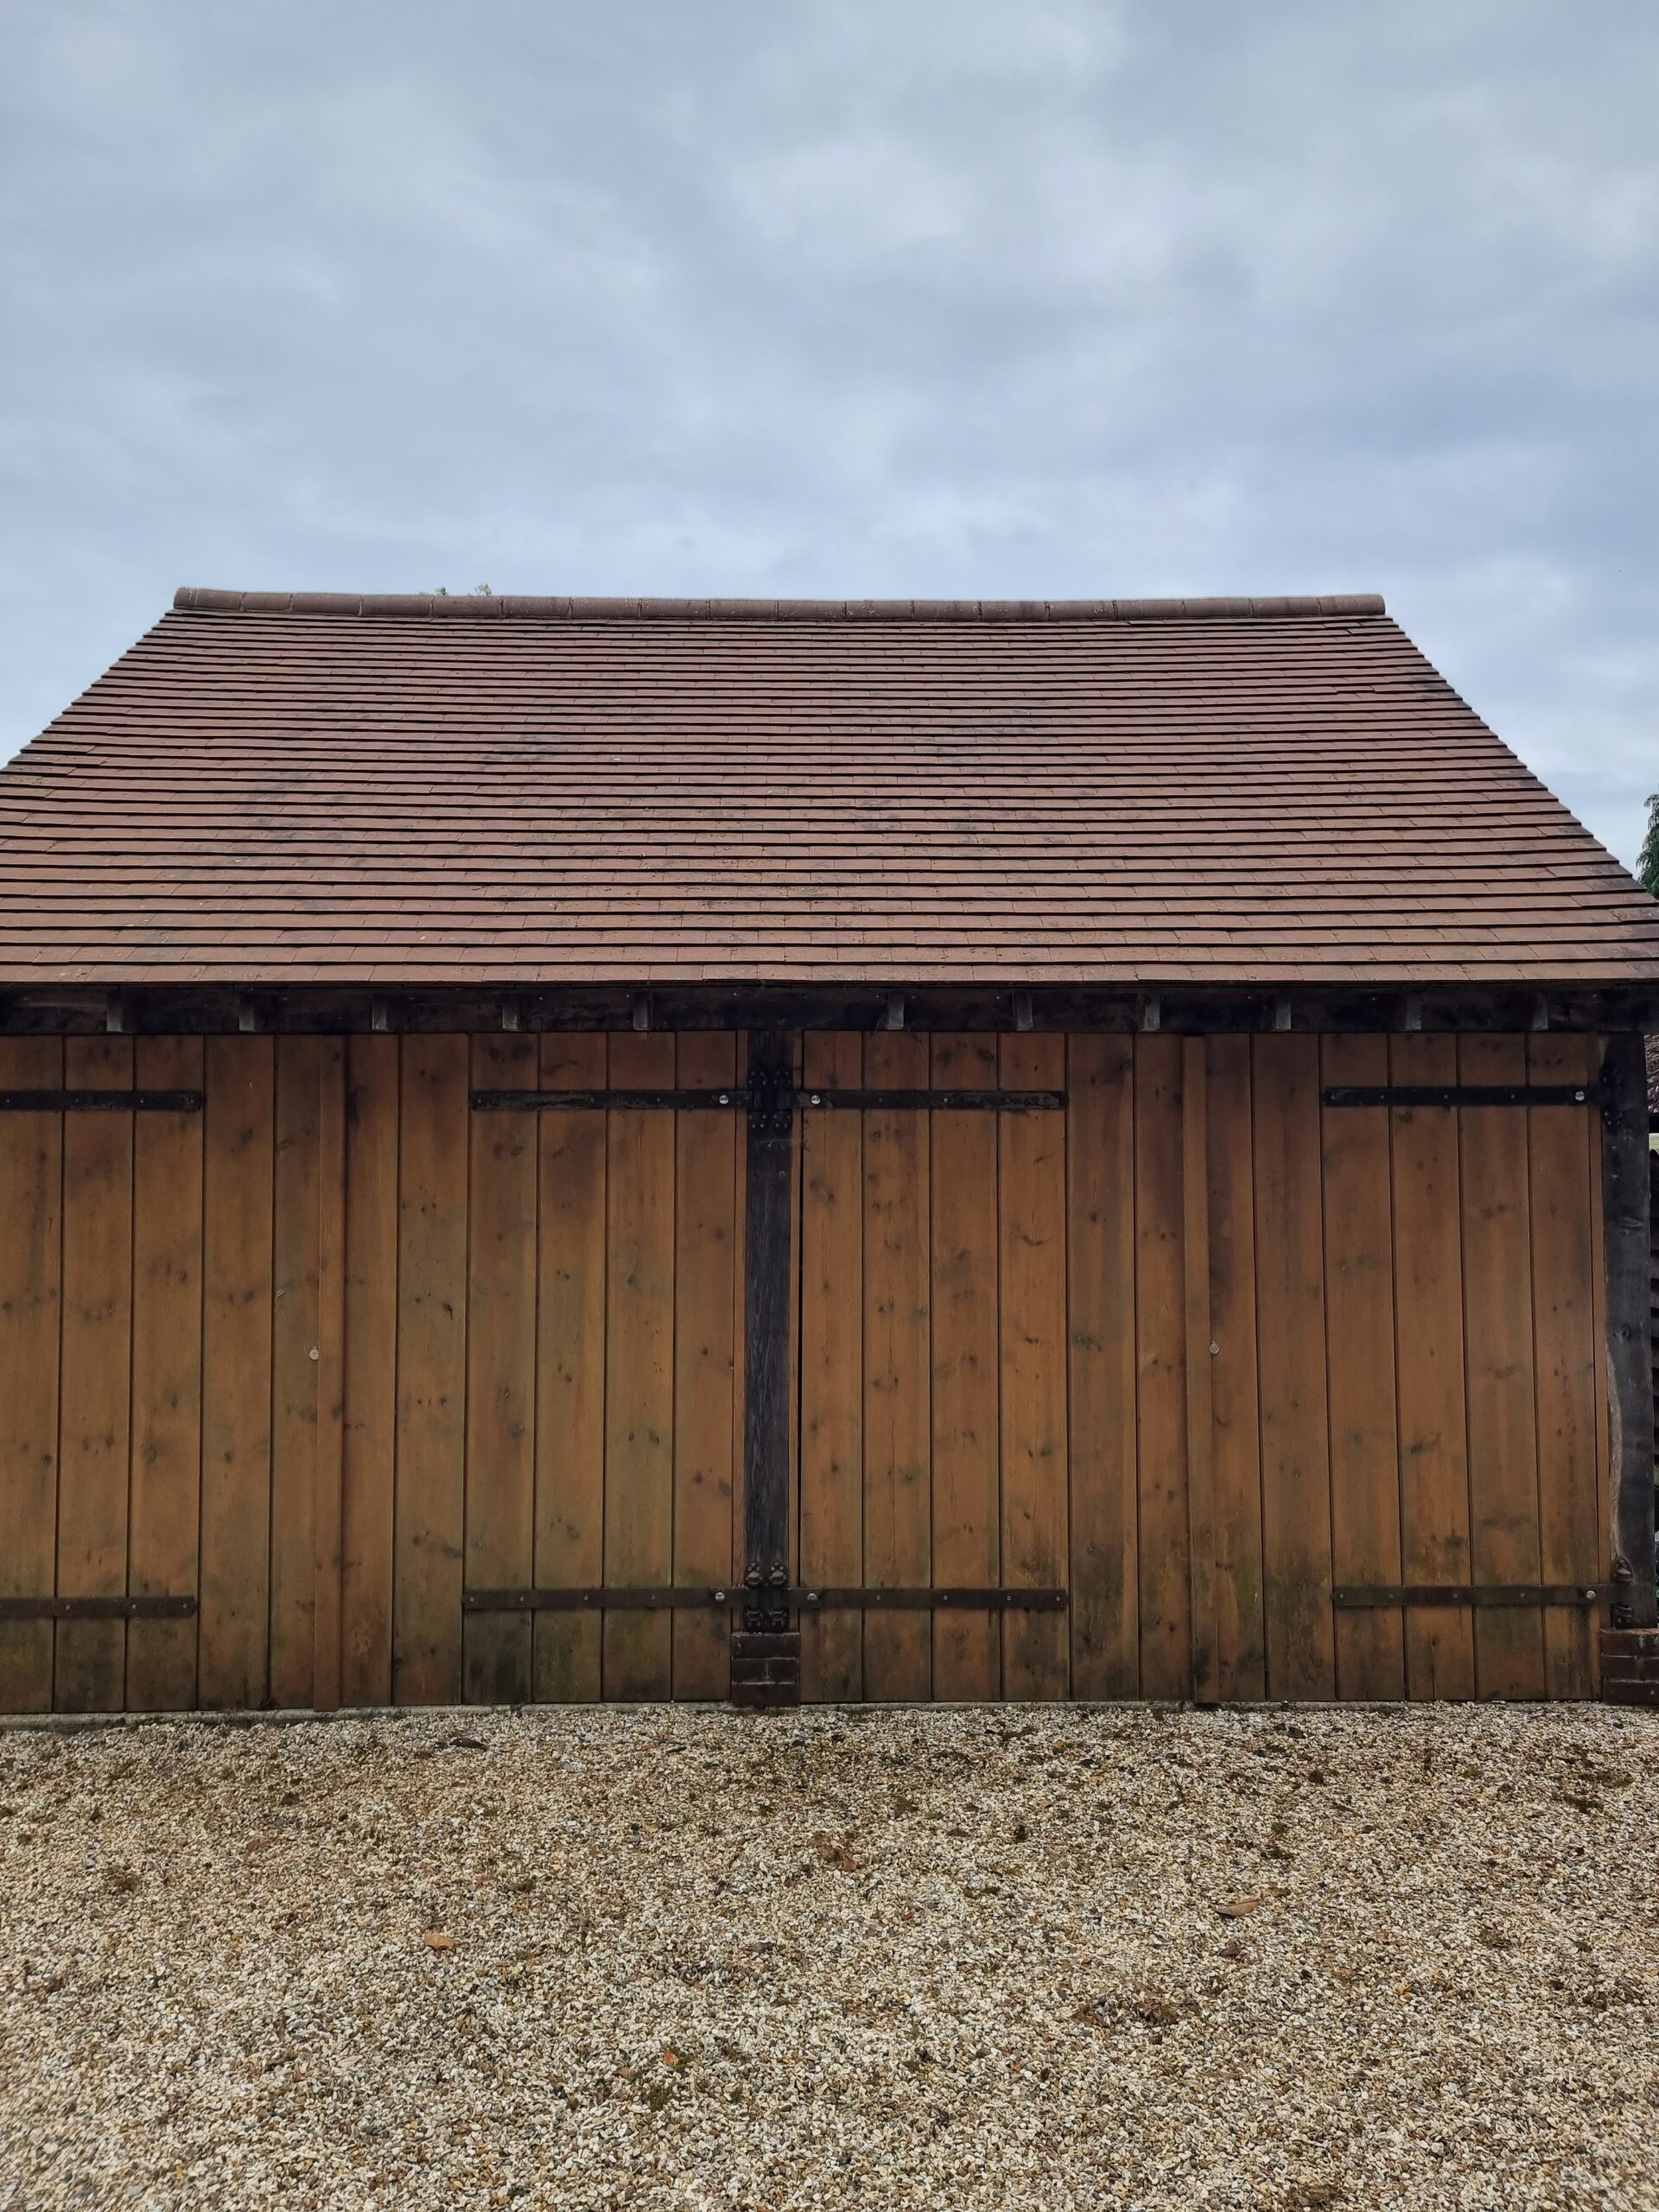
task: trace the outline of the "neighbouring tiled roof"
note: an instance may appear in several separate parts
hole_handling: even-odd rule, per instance
[[[985,603],[450,599],[182,591],[164,618],[0,775],[0,982],[68,983],[908,982],[917,983],[1659,982],[1659,909],[1431,668],[1375,598]]]

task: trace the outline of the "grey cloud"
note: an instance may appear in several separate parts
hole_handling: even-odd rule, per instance
[[[1659,17],[1636,7],[1570,11],[1542,0],[1405,0],[1389,10],[1183,0],[1159,9],[1062,0],[855,0],[782,10],[750,0],[622,0],[599,12],[509,0],[485,12],[422,0],[227,10],[215,0],[14,0],[0,22],[9,176],[0,240],[13,340],[4,356],[3,739],[20,742],[147,623],[179,581],[337,587],[996,594],[1379,588],[1458,687],[1626,860],[1659,771],[1659,598],[1652,518],[1659,501]]]

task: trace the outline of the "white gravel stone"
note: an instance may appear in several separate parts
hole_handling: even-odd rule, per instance
[[[1659,2204],[1659,1715],[1584,1707],[1180,1713],[1135,1708],[863,1709],[748,1717],[703,1707],[438,1713],[243,1727],[199,1721],[0,1735],[0,2207],[630,2207],[763,2212],[838,2207],[1654,2207]]]

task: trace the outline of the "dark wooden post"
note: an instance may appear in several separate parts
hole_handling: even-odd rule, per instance
[[[791,1040],[781,1033],[753,1033],[749,1046],[745,1260],[744,1568],[742,1626],[732,1638],[731,1688],[734,1702],[759,1707],[799,1702],[799,1629],[791,1630],[789,1605],[790,1394],[791,1216],[794,1112]]]
[[[1603,1157],[1607,1351],[1611,1444],[1613,1626],[1615,1631],[1651,1630],[1656,1624],[1655,1551],[1655,1433],[1650,1336],[1648,1134],[1643,1042],[1639,1033],[1610,1038],[1603,1063]]]

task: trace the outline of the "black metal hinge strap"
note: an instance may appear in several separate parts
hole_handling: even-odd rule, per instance
[[[1599,1104],[1602,1095],[1595,1085],[1456,1085],[1333,1086],[1322,1090],[1323,1103],[1329,1107],[1461,1108],[1502,1107],[1560,1107]]]
[[[0,1621],[45,1619],[78,1620],[111,1619],[180,1618],[195,1615],[199,1605],[195,1596],[0,1596]]]
[[[1069,1605],[1069,1592],[1056,1588],[978,1587],[920,1588],[798,1586],[766,1582],[756,1588],[737,1580],[725,1586],[592,1586],[562,1588],[468,1589],[462,1592],[462,1609],[468,1613],[581,1611],[647,1611],[749,1606],[760,1599],[770,1607],[807,1611],[925,1610],[1064,1611]]]
[[[82,1111],[197,1113],[203,1109],[204,1094],[198,1090],[0,1090],[0,1112],[78,1112]]]
[[[1341,1610],[1358,1610],[1412,1606],[1468,1606],[1478,1608],[1538,1606],[1586,1606],[1608,1601],[1613,1594],[1611,1586],[1586,1585],[1535,1586],[1339,1586],[1332,1590],[1332,1605]]]
[[[475,1111],[567,1111],[730,1110],[769,1113],[821,1110],[899,1111],[916,1110],[1021,1112],[1063,1110],[1066,1095],[1056,1090],[800,1089],[786,1084],[776,1086],[736,1085],[722,1090],[697,1089],[478,1090],[469,1095]]]

